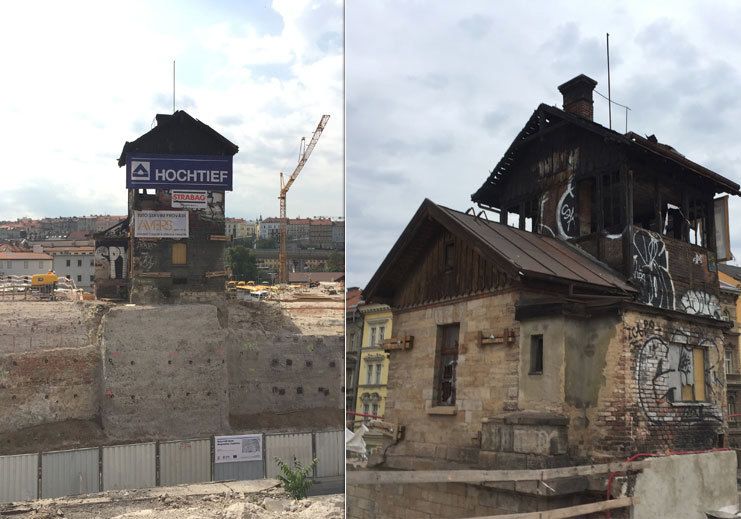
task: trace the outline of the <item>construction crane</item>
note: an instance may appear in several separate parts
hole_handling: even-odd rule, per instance
[[[280,208],[280,224],[279,269],[278,282],[283,284],[288,283],[287,252],[287,227],[286,204],[286,196],[289,189],[296,179],[303,168],[317,143],[329,119],[330,115],[323,115],[308,145],[306,145],[304,136],[301,140],[299,160],[297,165],[293,172],[285,183],[283,172],[280,172],[280,190],[279,194]]]

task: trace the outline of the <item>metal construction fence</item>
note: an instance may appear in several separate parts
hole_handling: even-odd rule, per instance
[[[319,461],[313,473],[316,479],[341,477],[344,473],[344,455],[343,430],[312,433],[262,434],[223,436],[199,439],[140,443],[27,454],[0,456],[0,502],[6,502],[77,495],[109,490],[132,489],[215,481],[261,479],[279,474],[275,460],[276,456],[289,463],[296,459],[303,464],[309,464],[314,457]]]

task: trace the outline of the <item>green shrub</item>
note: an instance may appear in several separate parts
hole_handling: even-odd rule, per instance
[[[309,489],[313,483],[311,476],[314,468],[319,461],[315,458],[308,466],[303,466],[299,460],[294,455],[293,460],[293,467],[276,456],[275,460],[281,472],[277,477],[282,483],[286,491],[295,499],[302,499],[306,497]]]

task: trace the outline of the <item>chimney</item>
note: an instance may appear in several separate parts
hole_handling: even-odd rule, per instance
[[[574,114],[591,121],[593,120],[593,91],[598,82],[581,73],[580,75],[566,82],[558,87],[563,96],[563,107],[564,111]]]

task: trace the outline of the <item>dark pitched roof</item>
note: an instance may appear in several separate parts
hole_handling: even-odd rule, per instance
[[[232,156],[238,152],[239,147],[204,123],[194,118],[184,111],[179,110],[172,114],[156,114],[157,125],[148,132],[131,142],[126,142],[118,160],[118,165],[123,167],[126,163],[126,155],[130,153],[139,152],[167,154],[211,155]]]
[[[388,290],[381,290],[382,285],[395,286],[405,277],[417,259],[404,252],[415,238],[426,241],[425,228],[433,220],[453,233],[465,237],[474,242],[482,255],[508,268],[514,276],[522,280],[539,279],[570,283],[600,289],[610,293],[627,295],[636,292],[622,276],[583,251],[565,241],[518,229],[438,205],[426,198],[363,291],[366,300],[371,301],[374,295],[388,295]]]
[[[669,146],[644,138],[630,131],[624,135],[603,126],[595,122],[564,111],[556,107],[541,104],[534,112],[521,131],[520,131],[481,187],[472,195],[471,200],[478,204],[490,205],[490,201],[498,201],[499,187],[516,161],[520,158],[523,146],[531,142],[538,134],[543,135],[569,124],[577,126],[630,149],[644,151],[661,158],[672,161],[692,173],[714,182],[720,191],[736,195],[741,194],[740,185],[688,159]]]

